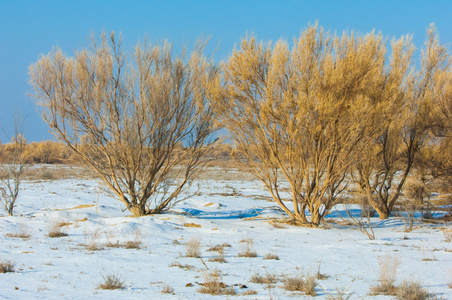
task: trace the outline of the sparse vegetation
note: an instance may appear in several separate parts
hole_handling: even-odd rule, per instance
[[[188,257],[192,257],[197,258],[201,257],[201,243],[199,237],[191,237],[185,244],[186,251],[185,256]]]
[[[299,291],[305,293],[306,295],[315,296],[317,295],[315,288],[318,285],[316,276],[312,275],[305,276],[301,275],[297,275],[299,276],[285,276],[283,280],[283,288],[289,291]]]
[[[269,253],[265,255],[263,259],[268,260],[279,260],[279,256],[275,254],[271,253]]]
[[[182,263],[176,261],[172,263],[168,266],[171,267],[177,267],[184,270],[190,270],[194,269],[194,266],[192,265],[184,264],[180,264]]]
[[[112,275],[108,275],[102,276],[103,278],[103,282],[100,284],[98,286],[99,289],[112,290],[120,289],[124,289],[125,287],[125,285],[124,280],[119,276],[114,274]]]
[[[15,263],[10,260],[3,260],[5,261],[0,261],[0,273],[5,273],[14,272]]]
[[[277,275],[266,272],[266,274],[265,275],[261,275],[258,273],[253,274],[250,280],[250,281],[254,283],[265,284],[273,284],[278,282],[279,281],[279,277]]]
[[[18,229],[14,232],[10,233],[6,233],[5,236],[15,238],[29,239],[31,237],[31,233],[30,229],[27,225],[23,224],[21,224]]]
[[[253,240],[248,238],[248,239],[243,240],[239,243],[241,243],[240,250],[238,254],[239,257],[247,257],[252,258],[257,257],[257,253],[254,249],[254,244]]]
[[[220,281],[221,277],[222,276],[219,276],[218,272],[212,271],[214,272],[209,272],[204,274],[203,276],[204,278],[204,282],[198,290],[200,293],[214,295],[236,295],[236,292],[233,287],[230,286]]]
[[[61,225],[62,223],[57,221],[53,221],[49,226],[48,231],[48,236],[52,238],[63,237],[68,236],[68,234],[64,231]]]
[[[397,290],[396,295],[397,299],[406,300],[423,300],[430,299],[430,295],[428,292],[419,282],[411,280],[404,280],[397,288]]]
[[[174,292],[174,288],[173,288],[169,285],[168,284],[164,284],[163,288],[162,289],[161,293],[166,294],[173,294]]]
[[[395,284],[396,278],[397,269],[401,262],[399,256],[393,255],[388,255],[378,258],[379,268],[379,279],[378,277],[379,284],[377,285],[371,286],[371,295],[396,295],[397,291],[397,288]]]

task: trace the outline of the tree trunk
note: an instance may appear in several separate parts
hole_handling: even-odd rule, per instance
[[[130,206],[128,210],[136,217],[142,216],[146,215],[146,214],[145,210],[143,206],[139,205],[135,204],[137,205],[134,205]]]

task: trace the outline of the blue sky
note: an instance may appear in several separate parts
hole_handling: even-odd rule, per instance
[[[35,101],[26,94],[33,92],[28,84],[28,66],[39,58],[40,54],[49,52],[53,46],[59,46],[68,54],[87,45],[88,36],[93,32],[109,31],[121,32],[126,46],[130,48],[140,39],[146,38],[152,42],[167,39],[178,47],[189,44],[204,36],[211,37],[207,55],[219,44],[215,57],[217,61],[227,58],[234,47],[246,33],[253,33],[261,40],[276,40],[283,38],[290,40],[299,35],[300,31],[316,21],[328,31],[354,30],[360,33],[366,33],[374,29],[389,39],[409,33],[413,34],[416,47],[421,49],[425,36],[425,31],[430,23],[434,22],[438,29],[442,43],[452,44],[452,1],[383,0],[339,1],[291,1],[241,0],[219,1],[212,0],[184,1],[146,1],[130,0],[126,1],[104,0],[76,1],[56,0],[52,1],[26,0],[0,0],[0,126],[11,130],[13,126],[12,117],[16,108],[27,117],[25,123],[25,136],[30,141],[39,141],[53,138],[44,122],[40,118]],[[4,134],[0,131],[0,140],[7,143]]]

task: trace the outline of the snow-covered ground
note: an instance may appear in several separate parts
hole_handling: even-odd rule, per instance
[[[216,270],[222,276],[218,280],[235,289],[237,296],[216,296],[241,299],[280,299],[311,298],[300,293],[284,290],[281,280],[272,285],[252,283],[252,275],[273,275],[277,278],[305,274],[325,274],[326,278],[318,281],[316,289],[317,298],[322,299],[335,294],[337,290],[347,291],[353,299],[391,299],[391,296],[369,296],[370,285],[376,285],[379,274],[378,258],[390,255],[401,260],[397,273],[397,284],[406,279],[419,281],[429,292],[442,299],[452,299],[452,290],[448,286],[452,281],[452,243],[446,241],[440,226],[417,222],[412,232],[405,232],[403,220],[397,218],[381,221],[376,218],[372,219],[376,240],[370,240],[354,227],[337,225],[343,220],[338,217],[345,208],[339,207],[328,216],[330,226],[319,228],[305,228],[282,224],[273,225],[268,219],[285,217],[276,205],[270,202],[262,184],[258,181],[220,180],[200,180],[200,193],[179,204],[166,214],[135,218],[127,211],[123,212],[121,203],[103,191],[94,180],[66,179],[65,180],[25,181],[13,217],[7,217],[5,212],[0,212],[0,262],[9,260],[15,263],[15,272],[0,274],[0,299],[95,299],[210,299],[214,296],[200,293],[205,274]],[[125,290],[104,290],[97,287],[111,274],[124,280]],[[201,241],[201,258],[186,257],[186,242],[194,238]],[[53,239],[48,236],[51,226],[63,222],[67,223],[62,229],[69,235]],[[219,253],[207,249],[219,244],[230,244],[224,250],[224,263],[212,261]],[[137,240],[141,242],[140,248],[106,247],[106,243],[119,244]],[[246,240],[253,242],[248,244],[257,253],[257,257],[238,257],[247,245]],[[12,236],[22,231],[30,234],[28,240]],[[279,260],[264,259],[267,254],[277,255]],[[90,250],[88,244],[102,249]],[[162,293],[165,287],[172,293]]]

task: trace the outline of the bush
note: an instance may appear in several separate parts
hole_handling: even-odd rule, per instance
[[[125,288],[124,281],[120,276],[116,275],[111,275],[102,276],[103,278],[103,283],[99,284],[98,287],[100,289],[112,290],[119,289],[123,289]]]
[[[419,282],[413,281],[404,281],[398,286],[396,294],[397,299],[410,300],[420,300],[429,299],[429,294],[426,289],[422,287],[422,286]]]
[[[201,257],[201,243],[199,237],[193,237],[185,243],[186,251],[186,257],[192,257],[197,258]]]
[[[0,264],[0,273],[3,273],[14,272],[14,269],[15,263],[10,260],[5,260],[7,261],[1,261]]]

